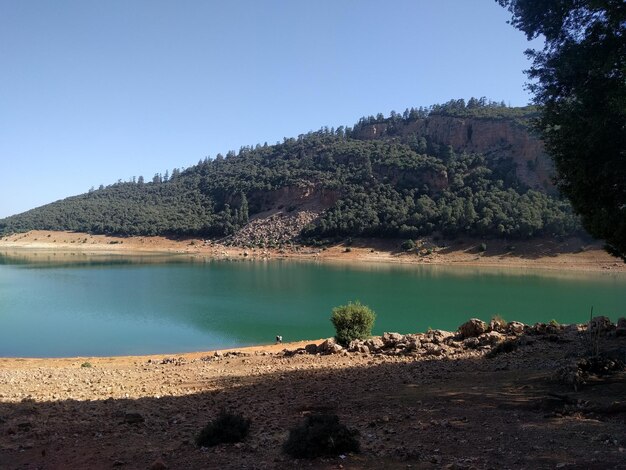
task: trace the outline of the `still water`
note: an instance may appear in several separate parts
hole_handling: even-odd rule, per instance
[[[524,270],[429,266],[323,264],[291,261],[201,261],[173,256],[116,257],[42,253],[30,254],[0,253],[0,356],[21,357],[171,353],[269,343],[280,333],[286,341],[327,337],[334,335],[329,318],[333,307],[357,299],[377,311],[375,334],[386,331],[417,332],[428,328],[453,329],[470,317],[478,317],[488,321],[494,314],[528,323],[554,319],[563,323],[588,321],[591,306],[596,314],[608,315],[614,320],[626,314],[626,275],[605,273],[558,273]]]

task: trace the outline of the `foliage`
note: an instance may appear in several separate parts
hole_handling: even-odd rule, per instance
[[[331,321],[335,327],[336,335],[336,339],[340,344],[347,345],[353,340],[358,339],[365,339],[371,336],[371,331],[373,327],[376,316],[374,312],[368,307],[358,301],[334,308],[332,312]]]
[[[406,251],[410,251],[414,249],[415,249],[416,245],[414,241],[411,239],[409,239],[402,242],[401,246],[402,250]]]
[[[391,135],[373,141],[359,137],[358,127],[371,120],[364,118],[353,128],[323,129],[270,145],[242,147],[240,151],[205,159],[185,170],[174,170],[166,177],[158,174],[148,183],[142,178],[129,182],[119,182],[0,220],[0,233],[20,232],[34,229],[65,230],[117,235],[149,235],[222,237],[233,233],[248,222],[250,216],[277,207],[283,190],[307,192],[327,198],[329,207],[316,222],[305,228],[301,235],[305,241],[361,236],[407,238],[439,234],[449,237],[463,235],[506,238],[527,238],[537,236],[568,236],[580,228],[567,203],[552,195],[529,189],[518,180],[512,160],[457,152],[422,135]],[[460,104],[455,101],[426,110],[406,110],[403,116],[393,112],[387,119],[382,114],[375,118],[397,126],[427,117],[429,113],[460,113]],[[508,119],[520,111],[475,100],[477,104],[464,105],[463,112],[474,113],[496,111]]]
[[[359,452],[360,446],[357,438],[358,432],[350,429],[339,422],[338,416],[325,414],[308,416],[302,426],[290,430],[288,438],[283,447],[284,452],[295,458],[309,458],[337,456],[343,453],[354,452]]]
[[[498,0],[501,5],[507,7],[512,14],[511,24],[525,33],[529,39],[541,36],[545,37],[545,44],[542,50],[526,51],[533,62],[528,74],[532,81],[529,87],[542,110],[536,124],[556,165],[558,187],[570,200],[576,211],[581,215],[583,225],[593,235],[607,241],[609,251],[626,259],[626,125],[626,6],[622,0],[562,0],[556,3],[527,0]]]
[[[234,443],[242,441],[248,435],[250,424],[250,420],[245,418],[241,415],[228,412],[222,410],[216,418],[204,427],[196,437],[195,441],[197,446],[202,447],[208,447],[224,443]]]

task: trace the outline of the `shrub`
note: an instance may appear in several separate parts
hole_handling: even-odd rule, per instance
[[[92,366],[93,365],[89,362],[84,362],[81,364],[81,368],[91,368]]]
[[[480,252],[485,252],[487,250],[487,246],[486,243],[481,243],[478,248]]]
[[[371,332],[376,316],[374,312],[368,307],[358,301],[334,308],[332,312],[331,320],[335,328],[337,342],[344,345],[348,345],[352,340],[359,339],[365,339],[371,336]]]
[[[406,251],[410,251],[414,249],[415,247],[416,246],[414,241],[410,239],[403,241],[401,245],[402,250]]]
[[[284,453],[296,458],[313,458],[325,456],[336,456],[343,453],[352,452],[359,452],[358,431],[348,429],[345,425],[341,424],[337,415],[320,414],[308,416],[302,426],[290,430],[288,439],[283,446]]]
[[[250,424],[250,420],[245,418],[241,415],[228,412],[222,410],[216,419],[212,421],[201,430],[195,440],[197,446],[202,447],[208,447],[223,443],[233,443],[242,441],[248,435]]]

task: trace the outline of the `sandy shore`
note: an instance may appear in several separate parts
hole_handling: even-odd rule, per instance
[[[588,244],[576,237],[560,242],[549,240],[515,241],[486,240],[487,249],[482,253],[479,248],[481,240],[447,241],[419,240],[422,248],[415,252],[406,253],[400,249],[400,242],[374,239],[357,239],[349,246],[342,244],[321,248],[297,246],[281,249],[241,248],[195,238],[177,240],[160,237],[115,237],[69,232],[32,231],[27,233],[11,235],[0,239],[0,251],[14,255],[27,257],[31,253],[55,252],[59,254],[74,252],[78,253],[143,255],[158,253],[179,254],[201,258],[228,259],[293,259],[366,263],[393,263],[514,268],[548,269],[562,271],[605,271],[626,272],[626,263],[607,254],[599,243]]]

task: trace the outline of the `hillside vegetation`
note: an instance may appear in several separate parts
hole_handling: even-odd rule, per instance
[[[532,108],[509,108],[501,104],[472,99],[467,104],[461,99],[443,105],[363,118],[352,128],[323,129],[287,139],[274,145],[258,145],[203,160],[193,167],[155,175],[152,181],[119,182],[0,220],[0,233],[21,232],[36,229],[81,231],[101,234],[223,237],[234,233],[259,214],[312,210],[319,216],[302,230],[303,239],[360,236],[409,238],[437,233],[449,237],[464,235],[488,237],[525,238],[540,236],[566,236],[581,229],[568,203],[558,198],[545,175],[538,177],[541,164],[545,174],[545,155],[540,152],[541,144],[528,133],[524,125],[536,111]],[[437,130],[437,126],[461,129],[462,140],[453,136],[446,142],[450,129]]]

